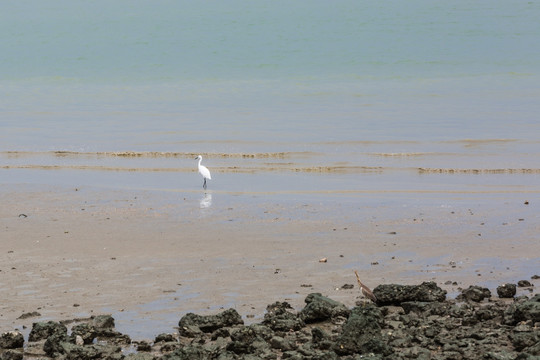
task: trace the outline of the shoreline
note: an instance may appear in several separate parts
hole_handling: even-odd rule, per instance
[[[199,194],[181,194],[177,199],[166,193],[121,190],[20,185],[0,188],[2,239],[0,251],[2,286],[1,331],[7,331],[46,319],[57,320],[111,313],[117,320],[117,327],[135,338],[146,338],[145,328],[161,319],[177,318],[188,312],[210,314],[222,308],[234,307],[247,322],[261,319],[268,304],[274,301],[287,301],[296,309],[300,308],[307,293],[319,292],[351,307],[357,299],[357,289],[343,290],[342,285],[355,283],[354,270],[358,270],[364,282],[372,288],[384,283],[418,284],[424,281],[434,281],[452,295],[474,283],[491,288],[507,282],[516,283],[536,274],[540,247],[536,233],[540,227],[535,202],[525,205],[522,201],[502,202],[499,208],[479,202],[474,206],[460,199],[441,198],[442,207],[431,199],[425,205],[413,200],[385,200],[381,204],[297,199],[215,194],[206,208]],[[38,311],[42,317],[22,320],[16,318],[31,311]]]
[[[143,340],[133,340],[131,336],[117,329],[115,318],[108,314],[61,321],[34,322],[26,337],[18,330],[1,333],[0,342],[0,354],[4,357],[21,359],[27,356],[43,358],[74,357],[79,359],[108,358],[135,359],[139,360],[208,358],[233,359],[257,357],[266,359],[305,358],[355,359],[364,355],[382,359],[426,358],[441,359],[453,358],[484,359],[486,353],[491,357],[526,358],[540,354],[538,311],[540,307],[540,294],[528,296],[516,296],[516,284],[501,284],[496,290],[499,299],[495,299],[489,289],[474,285],[462,290],[456,300],[447,298],[447,292],[431,281],[416,285],[381,284],[371,292],[358,280],[364,296],[352,308],[319,293],[310,293],[305,297],[303,309],[294,310],[287,301],[278,301],[268,304],[263,318],[248,324],[234,308],[222,309],[206,316],[190,312],[181,316],[173,331],[155,332],[153,337]],[[521,281],[517,286],[533,292],[529,281]],[[539,280],[540,276],[536,274],[532,279]],[[31,312],[28,317],[39,316]]]

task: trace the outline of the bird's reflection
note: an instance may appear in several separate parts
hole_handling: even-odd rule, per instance
[[[208,193],[205,193],[205,194],[201,200],[200,201],[200,207],[201,209],[205,209],[211,207],[212,203],[212,195]]]

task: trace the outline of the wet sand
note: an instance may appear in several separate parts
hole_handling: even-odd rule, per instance
[[[358,270],[364,283],[372,288],[383,283],[417,284],[431,279],[453,296],[470,285],[484,285],[493,291],[500,283],[531,280],[537,293],[540,283],[530,277],[539,273],[540,253],[538,204],[527,194],[483,194],[471,195],[409,194],[400,199],[398,194],[365,196],[355,199],[227,194],[222,192],[167,192],[19,185],[5,185],[0,188],[0,294],[3,301],[0,307],[0,331],[26,327],[39,320],[59,320],[105,313],[113,314],[119,330],[137,339],[151,337],[160,332],[170,332],[186,312],[209,314],[232,306],[249,322],[262,318],[266,305],[276,301],[287,301],[299,309],[308,293],[319,292],[352,307],[360,295],[358,289],[342,289],[343,284],[355,284],[354,270]],[[18,320],[22,314],[35,311],[41,315]]]

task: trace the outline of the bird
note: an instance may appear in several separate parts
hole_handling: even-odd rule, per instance
[[[376,297],[370,289],[361,282],[357,271],[355,271],[356,278],[363,295],[375,303],[377,302],[377,298]]]
[[[201,165],[202,157],[203,156],[199,155],[194,159],[197,160],[198,160],[198,171],[202,176],[204,180],[203,185],[203,187],[206,191],[207,187],[207,179],[210,180],[211,180],[211,175],[209,169],[203,165]]]

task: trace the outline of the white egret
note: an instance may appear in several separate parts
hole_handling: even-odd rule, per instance
[[[202,165],[201,166],[202,156],[200,155],[196,157],[195,160],[198,160],[198,172],[202,175],[204,180],[203,185],[203,187],[206,191],[207,186],[206,181],[208,180],[206,179],[211,180],[211,176],[210,172],[206,166]]]

